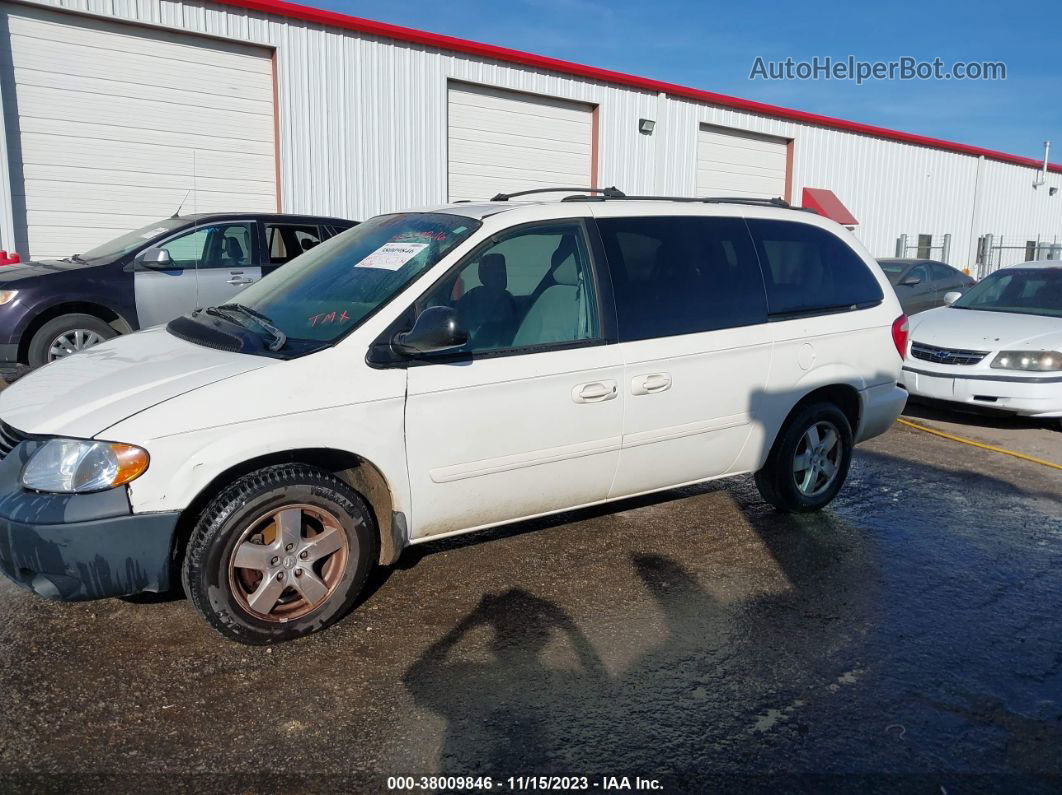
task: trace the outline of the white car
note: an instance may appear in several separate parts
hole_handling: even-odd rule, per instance
[[[945,401],[967,407],[985,408],[1038,418],[1062,418],[1062,260],[1025,263],[998,269],[964,294],[948,293],[948,305],[912,316],[909,355],[903,369],[903,383],[912,395]]]
[[[350,609],[374,564],[392,564],[406,546],[503,523],[740,473],[753,473],[765,499],[783,511],[812,511],[829,503],[844,483],[854,444],[886,431],[901,412],[907,395],[898,385],[907,322],[883,272],[846,230],[825,219],[765,202],[628,200],[610,191],[607,197],[541,202],[495,201],[379,216],[319,246],[240,294],[240,303],[206,309],[50,364],[0,393],[0,567],[12,580],[48,598],[72,600],[169,590],[179,580],[195,608],[221,633],[240,642],[261,644],[290,639],[327,626]]]

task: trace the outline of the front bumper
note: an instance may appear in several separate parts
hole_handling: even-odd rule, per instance
[[[990,409],[1033,417],[1046,418],[1062,417],[1062,375],[1032,376],[1020,373],[995,375],[972,373],[959,366],[936,369],[926,368],[912,364],[904,364],[901,382],[912,395],[983,409]]]
[[[41,494],[20,488],[19,479],[20,469],[39,443],[29,439],[16,446],[0,463],[0,571],[17,584],[49,599],[72,601],[129,595],[146,591],[163,592],[169,588],[173,539],[179,513],[173,512],[133,515],[124,488],[91,494],[71,495]]]

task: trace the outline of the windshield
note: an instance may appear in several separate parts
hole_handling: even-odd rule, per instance
[[[953,303],[954,308],[1062,317],[1062,262],[1058,268],[1008,268],[994,272]]]
[[[118,257],[128,253],[165,233],[187,225],[189,219],[171,218],[153,223],[113,239],[88,251],[79,253],[80,258],[87,260]]]
[[[417,277],[435,264],[479,228],[481,222],[453,214],[405,213],[373,218],[317,246],[237,295],[239,304],[256,311],[292,342],[331,342],[344,335],[388,302]]]

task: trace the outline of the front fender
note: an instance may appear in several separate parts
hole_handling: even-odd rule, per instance
[[[404,397],[267,418],[147,440],[138,441],[122,433],[121,424],[109,430],[108,436],[144,446],[152,457],[148,471],[129,486],[130,502],[135,513],[186,509],[205,488],[226,471],[265,456],[301,449],[328,449],[356,455],[374,465],[387,483],[394,510],[409,515],[410,503],[402,428]]]

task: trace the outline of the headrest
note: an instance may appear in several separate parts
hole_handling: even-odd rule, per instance
[[[492,253],[481,256],[478,268],[478,273],[481,284],[486,287],[499,291],[507,289],[507,270],[505,256],[499,253]]]
[[[225,237],[224,240],[226,255],[233,259],[238,259],[243,257],[243,251],[242,247],[237,239],[233,237]]]

